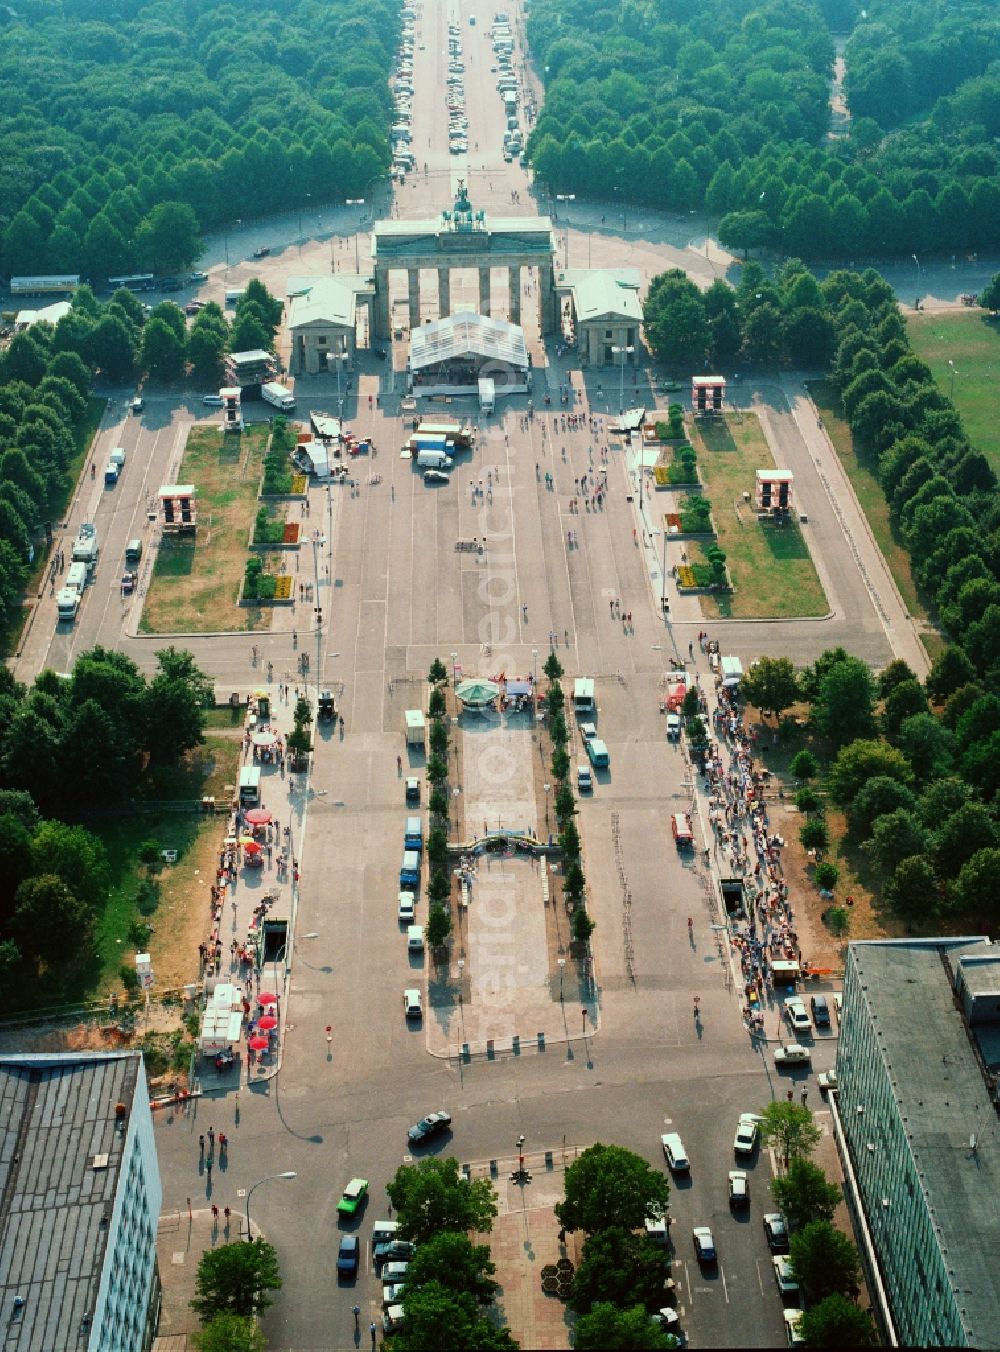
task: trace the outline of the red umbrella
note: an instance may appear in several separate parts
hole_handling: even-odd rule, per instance
[[[248,1040],[248,1045],[252,1050],[259,1051],[267,1050],[270,1044],[269,1039],[265,1036],[259,1036],[255,1035]]]
[[[243,846],[243,848],[245,853],[251,855],[260,853],[262,848],[260,844],[252,840]]]
[[[278,1019],[272,1015],[262,1015],[257,1022],[257,1026],[261,1029],[266,1031],[277,1027],[278,1023]]]
[[[253,826],[263,826],[269,824],[273,819],[271,811],[264,808],[253,808],[245,813],[245,820]]]
[[[258,995],[257,999],[259,1004],[264,1005],[272,1005],[278,1003],[279,998],[276,994],[269,992],[263,992]]]

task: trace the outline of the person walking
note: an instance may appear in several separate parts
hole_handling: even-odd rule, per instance
[[[355,1304],[352,1311],[355,1321],[355,1326],[357,1330],[359,1327],[359,1323],[360,1309],[359,1305]]]
[[[375,1323],[373,1320],[370,1325],[370,1329],[371,1343],[373,1348],[375,1347],[376,1343],[377,1328]]]

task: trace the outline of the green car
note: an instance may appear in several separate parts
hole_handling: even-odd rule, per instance
[[[350,1181],[337,1205],[338,1213],[346,1215],[354,1215],[360,1208],[367,1194],[368,1188],[368,1180],[355,1178]]]

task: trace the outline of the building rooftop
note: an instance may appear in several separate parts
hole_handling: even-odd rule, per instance
[[[500,254],[551,254],[553,249],[552,228],[548,217],[499,218],[477,221],[469,229],[457,229],[454,221],[441,218],[418,220],[391,219],[374,222],[372,253],[380,259],[404,258],[410,253],[423,257],[432,252],[447,254],[459,251],[477,255]]]
[[[71,302],[59,301],[38,309],[26,309],[16,312],[15,327],[19,329],[27,328],[39,322],[48,322],[55,325],[72,310]]]
[[[641,279],[639,271],[634,269],[566,269],[557,274],[557,290],[571,292],[577,320],[581,323],[607,315],[623,318],[634,324],[641,324],[643,316],[640,297]]]
[[[1000,1125],[970,1030],[955,1003],[952,973],[964,953],[990,952],[988,941],[977,937],[930,942],[877,942],[852,944],[851,952],[870,1012],[886,1070],[966,1328],[969,1346],[1000,1347],[1000,1228],[997,1208],[1000,1195]]]
[[[92,1315],[98,1291],[126,1134],[117,1126],[116,1107],[121,1102],[131,1111],[141,1062],[138,1053],[4,1056],[0,1058],[0,1296],[7,1314],[7,1340],[21,1352],[44,1352],[80,1346],[85,1316]],[[15,1296],[24,1300],[19,1314],[11,1316]]]
[[[287,281],[287,294],[291,302],[288,324],[289,329],[293,330],[315,324],[340,326],[355,330],[358,296],[372,293],[373,286],[371,277],[362,274],[339,273],[331,275],[292,277]]]
[[[468,356],[501,361],[519,369],[526,369],[529,363],[522,328],[505,321],[471,312],[462,311],[414,329],[410,343],[410,366],[413,371]]]

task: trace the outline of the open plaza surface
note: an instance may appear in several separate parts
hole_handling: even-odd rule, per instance
[[[213,676],[219,701],[265,688],[286,736],[295,694],[335,690],[341,723],[321,729],[308,776],[266,771],[264,799],[287,834],[301,877],[279,881],[293,936],[268,973],[281,1003],[277,1051],[237,1077],[207,1070],[197,1102],[156,1115],[165,1212],[160,1258],[167,1286],[223,1233],[209,1221],[212,1203],[241,1218],[251,1186],[271,1174],[296,1173],[255,1193],[252,1220],[279,1250],[284,1284],[264,1322],[270,1347],[300,1350],[355,1347],[355,1302],[364,1328],[381,1317],[381,1288],[370,1267],[370,1224],[388,1215],[385,1185],[411,1152],[405,1131],[428,1111],[450,1111],[451,1130],[418,1153],[448,1153],[498,1183],[502,1210],[492,1239],[504,1317],[524,1346],[569,1346],[567,1307],[540,1292],[540,1268],[561,1253],[552,1212],[566,1156],[597,1141],[622,1143],[662,1169],[661,1133],[680,1131],[692,1154],[691,1177],[670,1183],[680,1315],[692,1346],[777,1346],[785,1339],[782,1312],[760,1216],[770,1208],[771,1156],[762,1150],[749,1163],[751,1208],[734,1212],[726,1190],[737,1118],[794,1089],[808,1094],[825,1135],[830,1124],[813,1077],[834,1064],[838,1028],[816,1033],[811,1074],[777,1074],[772,1053],[783,1028],[777,1003],[766,1007],[765,1039],[748,1036],[735,955],[722,931],[706,795],[684,747],[665,739],[664,672],[682,663],[714,704],[712,671],[697,636],[704,628],[745,665],[761,654],[786,654],[799,666],[841,643],[876,668],[902,656],[922,676],[928,664],[912,620],[801,378],[745,379],[737,392],[742,418],[694,438],[738,590],[728,616],[673,584],[685,547],[660,535],[660,496],[637,493],[643,466],[610,430],[621,391],[614,372],[579,368],[575,354],[546,347],[523,306],[536,397],[512,396],[487,418],[465,400],[445,410],[477,421],[477,442],[446,484],[430,486],[400,452],[412,413],[400,402],[404,340],[394,342],[388,363],[362,351],[344,407],[345,421],[378,449],[352,465],[352,482],[311,488],[290,609],[237,609],[264,437],[256,425],[221,451],[216,416],[196,399],[148,391],[142,417],[126,416],[126,390],[111,390],[100,442],[127,448],[128,466],[113,497],[84,477],[65,527],[95,520],[104,543],[95,581],[74,628],[56,632],[42,605],[22,644],[17,675],[70,668],[76,655],[100,642],[121,649],[150,671],[156,648],[177,641]],[[446,962],[410,949],[396,913],[407,775],[424,776],[426,757],[404,743],[404,711],[425,706],[428,667],[439,658],[450,677],[537,678],[551,650],[572,678],[596,680],[598,731],[611,756],[579,814],[594,930],[590,965],[569,960],[567,917],[546,902],[546,859],[479,855],[468,909],[458,914]],[[399,217],[432,218],[453,202],[459,178],[490,216],[536,211],[525,170],[501,157],[487,32],[493,11],[472,0],[463,33],[471,153],[450,156],[442,98],[448,9],[429,7],[417,23],[414,111],[415,171],[394,197]],[[539,729],[528,713],[461,713],[453,724],[453,839],[469,841],[499,827],[547,836],[549,807]],[[147,548],[136,593],[120,595],[116,571],[126,540],[149,532],[149,504],[160,483],[182,481],[187,470],[204,485],[197,550]],[[204,296],[259,273],[276,295],[289,274],[354,266],[353,232],[291,244],[260,261],[214,265]],[[716,264],[633,223],[628,239],[603,224],[585,246],[594,265],[628,263],[648,275],[680,262],[708,284]],[[742,500],[756,445],[769,463],[791,467],[804,523],[769,541]],[[242,877],[218,925],[226,949],[279,876],[270,862],[257,879]],[[336,375],[298,378],[298,411],[337,408]],[[356,1284],[338,1284],[333,1263],[344,1230],[362,1236],[364,1257]],[[210,1127],[229,1134],[228,1167],[206,1176],[197,1140]],[[335,1209],[346,1182],[357,1175],[371,1181],[366,1206],[346,1226]],[[606,467],[608,492],[599,508],[572,510],[581,476]],[[717,1269],[698,1267],[689,1232],[709,1224],[720,1250]],[[697,849],[679,853],[668,830],[671,813],[693,813]],[[521,1190],[508,1185],[521,1136],[534,1180]],[[641,370],[627,400],[665,410]],[[452,305],[478,299],[472,271],[452,281]],[[423,1022],[403,1018],[402,992],[423,992]],[[209,860],[191,902],[208,915]],[[570,760],[584,760],[582,733],[572,721]],[[580,428],[562,426],[565,410],[584,415]],[[558,389],[570,381],[574,402],[560,407]],[[482,551],[455,550],[473,536],[487,543]]]

